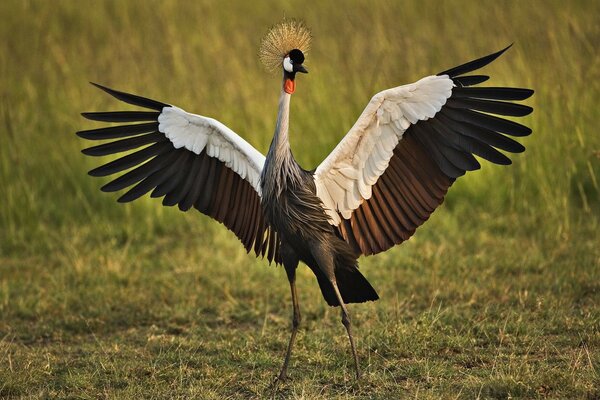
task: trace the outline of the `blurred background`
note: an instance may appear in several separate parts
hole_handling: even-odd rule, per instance
[[[158,397],[249,398],[273,394],[282,397],[393,396],[489,398],[524,397],[598,398],[600,355],[600,135],[598,131],[600,95],[600,4],[594,1],[466,2],[435,1],[263,2],[223,1],[5,1],[0,3],[0,345],[0,397],[20,396],[96,398]],[[456,182],[444,203],[410,241],[382,255],[361,260],[362,270],[382,297],[380,302],[352,306],[366,382],[360,387],[353,383],[346,340],[337,311],[326,306],[310,271],[301,268],[299,288],[305,323],[290,366],[293,382],[272,392],[268,384],[279,368],[288,336],[291,307],[284,271],[246,254],[233,233],[196,211],[184,214],[147,197],[126,205],[116,204],[117,195],[98,191],[106,181],[85,174],[101,162],[79,153],[87,145],[73,132],[99,126],[80,117],[79,112],[130,109],[88,84],[88,80],[176,105],[188,111],[219,119],[265,154],[274,130],[280,77],[265,72],[256,55],[262,35],[285,16],[304,19],[313,32],[313,45],[305,63],[311,74],[299,78],[291,109],[291,138],[294,154],[304,168],[313,169],[348,131],[372,95],[515,44],[509,51],[481,72],[491,76],[488,86],[532,87],[537,93],[525,103],[534,107],[534,113],[520,121],[533,128],[533,135],[520,141],[528,148],[507,167],[488,165]]]

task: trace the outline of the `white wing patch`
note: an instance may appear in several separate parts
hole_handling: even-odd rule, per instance
[[[355,124],[331,153],[317,168],[314,175],[317,194],[325,206],[331,224],[337,225],[341,222],[339,214],[345,219],[350,219],[352,212],[372,196],[371,188],[385,171],[393,154],[394,149],[408,128],[420,120],[426,120],[433,117],[447,101],[454,85],[448,75],[426,77],[414,83],[382,91],[373,97]]]
[[[196,154],[200,154],[205,148],[207,155],[218,159],[252,185],[259,195],[261,195],[260,182],[260,176],[266,158],[252,146],[229,128],[217,120],[199,115],[188,113],[177,107],[164,107],[158,117],[159,129],[173,144],[175,148],[184,147]]]

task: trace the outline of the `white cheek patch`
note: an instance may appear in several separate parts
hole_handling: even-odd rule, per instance
[[[284,70],[290,73],[294,72],[293,71],[293,66],[291,62],[289,55],[288,57],[285,57],[283,63]]]

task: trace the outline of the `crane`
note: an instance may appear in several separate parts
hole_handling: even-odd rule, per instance
[[[173,105],[93,84],[117,99],[151,111],[118,111],[81,113],[88,120],[126,124],[79,131],[76,135],[89,140],[113,140],[81,150],[90,157],[129,152],[88,172],[91,176],[102,177],[129,170],[101,187],[101,191],[112,192],[129,188],[117,201],[130,202],[148,193],[154,198],[162,198],[162,204],[186,211],[193,208],[223,224],[237,236],[247,251],[284,267],[290,285],[292,304],[292,325],[290,338],[278,379],[286,379],[288,365],[301,318],[296,287],[296,270],[301,260],[314,274],[327,305],[339,306],[354,360],[356,379],[361,375],[347,304],[378,300],[379,296],[367,279],[358,271],[358,256],[380,253],[409,239],[443,201],[448,189],[457,178],[481,167],[474,155],[496,164],[507,165],[512,162],[501,150],[511,153],[523,152],[525,147],[508,136],[522,137],[531,134],[530,128],[499,116],[522,117],[532,112],[532,107],[512,102],[528,99],[534,90],[508,87],[476,87],[490,77],[468,74],[491,63],[508,48],[406,85],[384,90],[374,95],[354,125],[322,163],[314,170],[305,170],[294,160],[288,139],[290,105],[298,74],[307,74],[304,62],[311,40],[311,33],[302,21],[285,20],[269,30],[261,44],[259,57],[268,69],[281,71],[282,80],[275,131],[266,157],[241,137],[216,119],[189,113]]]

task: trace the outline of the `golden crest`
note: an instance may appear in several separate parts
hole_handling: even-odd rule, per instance
[[[275,71],[281,67],[284,58],[292,49],[298,49],[306,54],[310,47],[312,36],[310,31],[306,26],[303,21],[292,19],[286,19],[271,28],[262,40],[259,52],[259,57],[261,61],[269,71]]]

